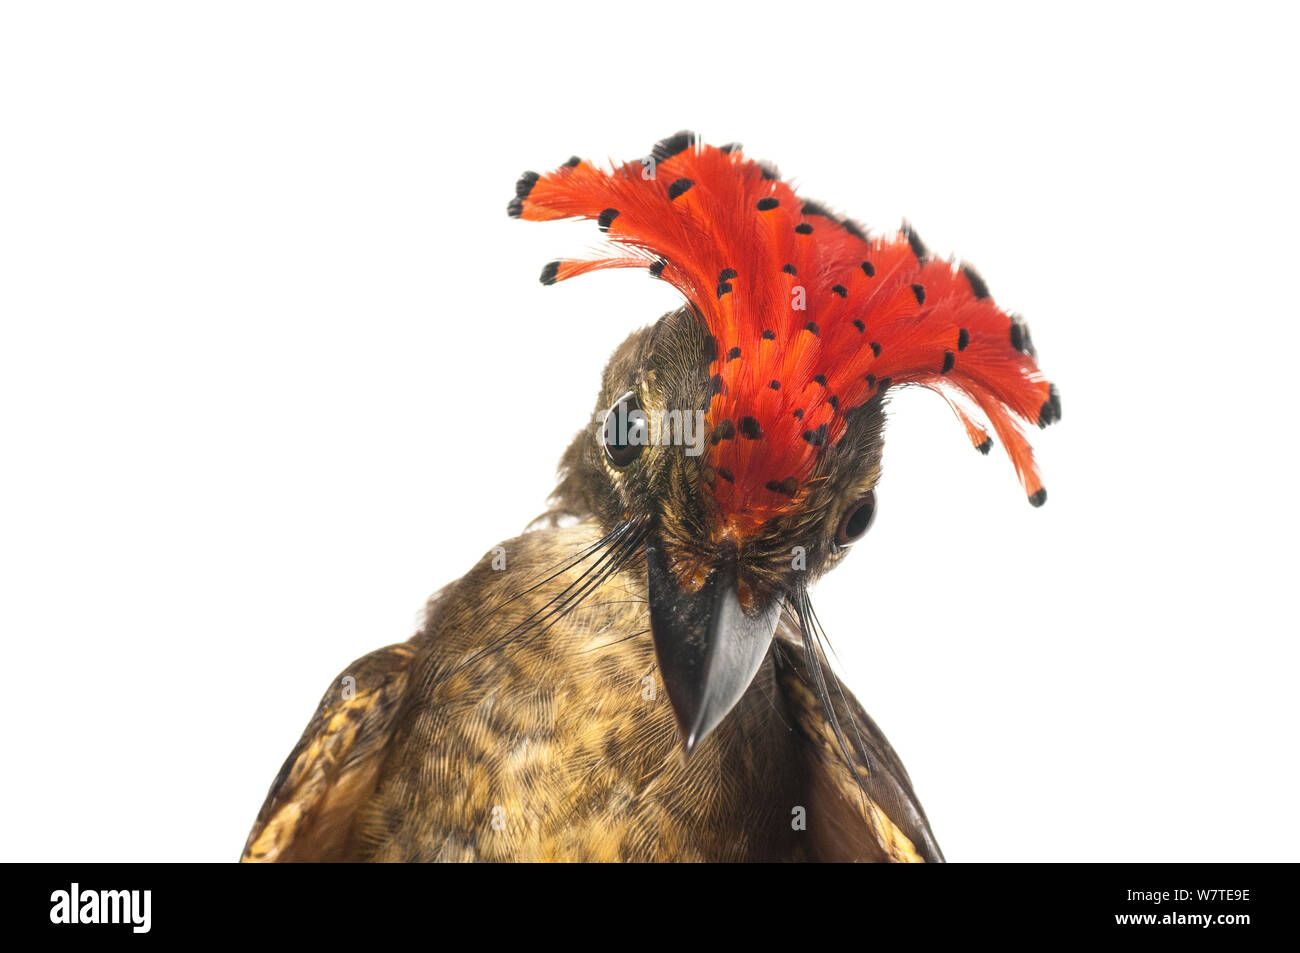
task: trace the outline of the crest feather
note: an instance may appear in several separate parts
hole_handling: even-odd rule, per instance
[[[980,275],[970,265],[933,260],[910,225],[890,236],[871,237],[859,226],[801,198],[768,165],[746,158],[738,146],[710,147],[687,131],[658,142],[646,159],[604,167],[575,159],[548,174],[526,173],[518,183],[509,214],[534,221],[574,218],[594,219],[615,249],[607,258],[553,262],[542,275],[547,284],[605,267],[645,267],[683,293],[718,344],[709,373],[720,380],[707,412],[714,437],[709,463],[735,479],[716,479],[712,491],[726,513],[747,514],[755,523],[791,508],[794,488],[810,475],[818,458],[843,437],[847,414],[897,385],[922,385],[945,395],[977,449],[987,453],[991,438],[971,414],[981,412],[1008,453],[1030,501],[1039,506],[1046,496],[1024,429],[1027,424],[1045,426],[1060,418],[1060,396],[1039,370],[1023,321],[997,307]]]

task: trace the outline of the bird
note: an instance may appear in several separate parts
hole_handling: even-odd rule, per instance
[[[683,303],[623,341],[603,370],[595,412],[561,456],[557,485],[542,516],[517,537],[490,549],[462,578],[432,595],[416,635],[355,660],[331,685],[273,783],[243,849],[242,861],[943,862],[944,856],[900,757],[836,672],[809,594],[817,580],[844,561],[874,523],[888,393],[909,385],[936,391],[951,405],[972,447],[984,454],[1000,439],[1031,505],[1042,506],[1047,495],[1025,431],[1060,420],[1060,392],[1042,375],[1025,320],[996,306],[983,277],[969,264],[933,257],[911,225],[879,234],[817,202],[801,199],[774,166],[685,130],[661,140],[641,159],[601,163],[574,157],[546,174],[524,173],[506,210],[516,220],[594,220],[604,243],[595,257],[552,260],[539,277],[548,286],[603,268],[633,268],[673,286]]]

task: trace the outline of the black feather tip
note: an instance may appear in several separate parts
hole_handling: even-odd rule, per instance
[[[651,151],[651,158],[656,162],[661,162],[667,160],[691,147],[698,139],[695,133],[689,130],[682,130],[673,135],[661,140],[654,145]]]
[[[1049,399],[1042,404],[1038,419],[1038,427],[1043,428],[1061,419],[1061,405],[1060,396],[1056,387],[1053,383],[1049,388]]]

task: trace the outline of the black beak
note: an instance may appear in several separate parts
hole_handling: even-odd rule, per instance
[[[746,614],[740,603],[737,588],[737,560],[735,550],[724,551],[719,563],[698,592],[686,593],[678,584],[662,545],[652,532],[646,548],[651,627],[660,671],[680,728],[687,755],[714,730],[747,690],[770,647],[784,599],[775,598],[755,615]]]

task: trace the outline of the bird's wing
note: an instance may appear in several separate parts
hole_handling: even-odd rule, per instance
[[[802,647],[783,638],[778,641],[777,676],[796,730],[803,738],[808,767],[808,826],[819,860],[874,860],[896,862],[940,862],[944,861],[907,773],[887,739],[821,657],[818,661],[840,730],[839,739],[817,687],[818,680]]]
[[[349,860],[356,848],[356,817],[374,790],[396,710],[404,692],[416,646],[409,641],[379,649],[359,659],[341,673],[323,697],[309,725],[277,775],[245,845],[241,862]]]

